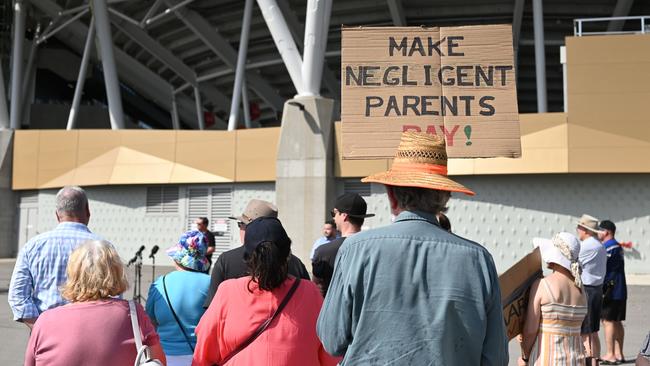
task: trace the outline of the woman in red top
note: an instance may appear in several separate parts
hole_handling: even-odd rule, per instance
[[[241,344],[247,340],[263,322],[270,318],[291,288],[296,279],[287,275],[287,267],[291,242],[280,222],[277,218],[263,217],[255,220],[247,225],[244,240],[246,262],[251,276],[228,280],[219,285],[214,299],[196,328],[197,342],[192,365],[198,366],[220,364]],[[301,281],[286,306],[262,333],[250,344],[227,361],[224,365],[271,365],[275,366],[312,365],[335,365],[339,359],[333,357],[326,353],[316,334],[316,322],[323,301],[318,289],[311,281]]]

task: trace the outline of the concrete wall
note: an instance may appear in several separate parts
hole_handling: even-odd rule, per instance
[[[229,184],[223,185],[212,185],[190,185],[180,186],[178,208],[178,213],[147,213],[146,202],[147,186],[111,186],[87,187],[86,190],[90,200],[91,217],[89,225],[92,231],[100,235],[114,244],[125,261],[131,258],[136,250],[142,245],[146,245],[145,254],[156,244],[162,249],[157,256],[157,264],[166,265],[172,264],[168,257],[164,254],[164,250],[174,244],[182,232],[187,230],[188,221],[187,206],[187,187],[233,187]],[[257,198],[274,201],[275,196],[273,183],[248,183],[235,186],[232,191],[232,214],[241,213],[249,199]],[[54,214],[56,189],[38,191],[38,219],[34,233],[40,233],[50,230],[56,226],[56,218]],[[238,232],[235,225],[230,226],[236,228],[227,234],[233,248],[240,245]],[[146,259],[144,264],[149,264],[150,260]],[[17,248],[18,242],[13,247]]]
[[[2,130],[0,133],[0,258],[15,256],[17,252],[17,247],[15,246],[17,229],[16,222],[17,205],[16,196],[17,196],[11,188],[11,184],[13,143],[13,131],[9,130]]]
[[[505,270],[530,250],[532,238],[537,236],[548,237],[559,231],[575,232],[577,218],[585,212],[602,219],[610,219],[617,223],[619,240],[633,243],[633,248],[625,251],[627,273],[650,274],[650,242],[645,238],[650,230],[650,174],[559,174],[555,175],[526,175],[464,176],[455,178],[477,192],[477,196],[471,197],[455,194],[449,205],[449,214],[454,233],[485,245],[493,255],[499,271]],[[91,203],[91,229],[114,243],[126,261],[141,244],[147,245],[146,253],[155,244],[165,248],[172,245],[187,225],[187,208],[186,189],[193,186],[180,186],[179,209],[177,214],[146,214],[146,186],[107,186],[87,188]],[[209,187],[233,187],[231,214],[241,213],[249,199],[258,198],[275,202],[275,190],[273,182],[213,185]],[[378,215],[365,221],[364,230],[390,224],[391,217],[383,186],[373,184],[367,197],[368,211]],[[54,206],[55,190],[40,190],[38,200],[38,233],[55,227]],[[337,195],[345,192],[346,182],[359,182],[356,178],[338,180],[336,185]],[[229,232],[231,247],[240,246],[237,230]],[[170,264],[166,256],[158,254],[158,263]],[[314,231],[313,240],[322,234]],[[309,198],[295,197],[300,200]]]
[[[610,219],[617,224],[617,237],[620,241],[633,243],[633,248],[626,251],[626,273],[650,274],[650,244],[646,236],[650,230],[650,174],[568,174],[564,175],[475,176],[453,177],[477,193],[476,197],[454,194],[449,204],[449,215],[454,233],[480,243],[487,247],[494,257],[498,270],[502,273],[531,249],[533,236],[550,237],[556,232],[563,231],[574,233],[578,217],[585,212],[601,219]],[[373,184],[371,197],[367,198],[369,211],[378,215],[365,221],[368,228],[390,224],[391,217],[383,186]]]

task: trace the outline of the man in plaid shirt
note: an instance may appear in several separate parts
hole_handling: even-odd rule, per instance
[[[76,247],[88,240],[97,240],[102,239],[90,232],[87,226],[90,216],[88,201],[84,190],[78,186],[63,187],[56,195],[56,216],[59,223],[55,229],[37,236],[28,241],[18,256],[12,276],[8,296],[8,300],[14,316],[14,320],[25,323],[30,329],[38,317],[45,310],[59,306],[66,303],[59,293],[59,287],[66,282],[66,268],[69,256]]]

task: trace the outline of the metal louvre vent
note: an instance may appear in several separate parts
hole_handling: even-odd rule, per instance
[[[178,213],[179,188],[176,186],[156,186],[147,188],[146,211],[148,213],[167,214]]]
[[[210,217],[211,227],[213,228],[215,224],[225,225],[226,232],[215,233],[215,252],[218,255],[230,249],[230,243],[231,221],[227,218],[231,215],[232,203],[232,190],[229,188],[212,188]]]
[[[370,183],[362,183],[357,180],[351,181],[353,180],[345,180],[344,183],[344,193],[356,193],[363,197],[371,197],[371,187]]]
[[[23,192],[20,198],[20,204],[38,204],[38,191],[26,191],[28,192]]]
[[[228,218],[231,214],[232,198],[232,190],[230,187],[224,188],[212,188],[202,187],[200,188],[189,188],[187,191],[188,204],[187,217],[187,230],[192,229],[194,221],[199,217],[206,217],[210,220],[209,228],[215,235],[215,255],[219,255],[225,251],[230,250],[230,223]],[[215,231],[215,226],[220,227],[221,230]]]

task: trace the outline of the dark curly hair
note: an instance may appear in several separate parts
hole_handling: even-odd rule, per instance
[[[248,284],[248,291],[253,292],[250,286],[251,282],[257,283],[260,290],[270,291],[280,286],[286,279],[288,275],[288,261],[290,253],[290,245],[278,245],[270,241],[266,241],[259,244],[252,253],[245,255],[245,259],[251,279]]]

